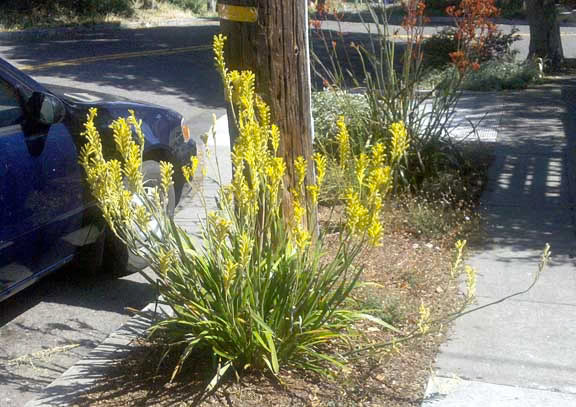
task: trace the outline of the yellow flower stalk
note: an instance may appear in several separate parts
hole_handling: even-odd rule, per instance
[[[182,167],[182,172],[187,182],[190,183],[194,177],[195,174],[199,164],[199,160],[197,156],[191,156],[190,160],[190,164]]]
[[[294,230],[296,244],[297,248],[302,252],[310,245],[311,241],[311,237],[310,233],[306,229],[301,226],[299,226]]]
[[[373,146],[371,150],[372,158],[372,163],[373,167],[379,167],[384,165],[386,160],[386,149],[383,143],[378,143]]]
[[[157,256],[156,268],[160,275],[166,275],[171,269],[175,260],[175,253],[171,250],[167,250],[164,248],[160,248],[159,252]]]
[[[466,295],[467,301],[471,301],[475,298],[476,294],[476,272],[474,268],[467,264],[464,268],[467,278],[466,283],[467,287],[467,291]]]
[[[296,170],[297,178],[297,184],[300,188],[304,183],[307,171],[307,162],[303,157],[299,156],[300,157],[297,157],[294,163],[294,166]]]
[[[421,334],[425,334],[429,331],[430,327],[431,316],[431,312],[429,307],[425,306],[423,302],[421,302],[419,309],[419,319],[417,323],[418,328]]]
[[[239,264],[234,261],[235,260],[229,258],[226,263],[226,264],[223,276],[224,282],[224,287],[227,291],[233,282],[236,277],[236,270],[238,269],[239,265]]]
[[[246,232],[242,232],[239,240],[240,246],[239,250],[240,254],[240,263],[243,267],[247,267],[251,259],[251,254],[253,243],[253,241]]]
[[[376,247],[381,245],[381,243],[383,232],[383,227],[377,216],[372,219],[369,227],[367,233],[369,240],[370,245]]]
[[[389,130],[391,134],[391,162],[395,163],[406,153],[409,147],[409,140],[406,128],[403,122],[397,122],[391,124]]]
[[[318,187],[322,187],[326,172],[327,160],[326,156],[323,155],[319,153],[314,153],[313,158],[315,163],[316,175],[316,180]]]
[[[161,183],[162,190],[165,198],[167,197],[171,186],[174,184],[173,179],[174,171],[173,166],[170,162],[160,161]]]
[[[280,140],[280,134],[279,129],[276,125],[272,125],[270,129],[270,138],[272,145],[274,154],[277,154],[278,152]]]
[[[317,185],[309,185],[306,187],[309,194],[310,194],[310,198],[312,202],[312,203],[317,204],[320,191],[320,187]]]
[[[346,124],[343,116],[340,116],[337,122],[337,124],[339,131],[337,135],[337,139],[339,151],[339,162],[341,168],[346,168],[347,164],[350,154],[350,139]]]
[[[356,160],[356,166],[355,171],[358,184],[360,188],[364,185],[364,180],[366,176],[366,172],[368,168],[369,162],[369,158],[367,154],[363,153],[361,153]]]

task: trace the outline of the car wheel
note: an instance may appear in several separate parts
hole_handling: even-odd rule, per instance
[[[149,265],[145,259],[130,252],[122,241],[115,236],[113,232],[107,229],[104,248],[103,268],[109,273],[116,275],[126,275],[143,269]],[[153,187],[161,186],[161,179],[160,164],[155,161],[145,161],[142,165],[142,170],[144,178],[144,188],[151,190]],[[173,216],[175,208],[175,190],[173,185],[168,192],[168,201],[166,211],[169,216]],[[149,227],[154,228],[154,224]]]

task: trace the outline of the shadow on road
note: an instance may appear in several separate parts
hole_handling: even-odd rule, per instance
[[[66,32],[48,37],[41,36],[25,39],[3,39],[3,56],[10,61],[32,66],[54,62],[131,53],[142,53],[142,55],[100,60],[88,60],[77,65],[65,66],[55,66],[29,71],[30,75],[37,78],[59,79],[98,88],[114,88],[126,91],[125,95],[135,100],[162,104],[163,98],[167,96],[176,97],[181,104],[194,107],[212,109],[224,107],[224,101],[221,84],[213,63],[212,50],[206,49],[171,53],[172,50],[190,47],[211,45],[213,35],[219,31],[218,25],[207,25],[94,31]],[[151,51],[166,50],[166,55],[145,55]],[[186,107],[168,106],[185,113]]]

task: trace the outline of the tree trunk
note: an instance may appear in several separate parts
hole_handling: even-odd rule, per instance
[[[216,6],[217,0],[207,0],[207,10],[211,12],[216,12]]]
[[[547,69],[551,71],[557,71],[561,66],[564,60],[563,52],[560,33],[560,29],[557,18],[557,12],[554,0],[527,0],[527,15],[530,28],[530,42],[528,58],[542,58]]]
[[[309,66],[307,0],[226,0],[232,4],[257,7],[258,18],[256,23],[245,23],[221,19],[221,30],[228,38],[225,51],[229,69],[250,70],[256,74],[256,92],[270,105],[272,120],[279,128],[281,135],[279,154],[285,158],[287,169],[286,186],[289,190],[295,187],[297,177],[294,166],[295,159],[302,155],[308,162],[308,174],[305,185],[315,182],[312,161],[312,131],[310,75]],[[289,201],[283,210],[291,212],[293,207]],[[307,195],[308,207],[313,208]]]

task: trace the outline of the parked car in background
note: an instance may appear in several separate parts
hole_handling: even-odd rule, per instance
[[[79,265],[73,269],[79,272],[89,269],[121,273],[126,269],[128,254],[126,249],[106,228],[85,184],[83,170],[78,162],[78,153],[83,142],[82,132],[89,108],[98,107],[97,126],[102,136],[105,154],[113,154],[114,148],[110,123],[119,116],[127,116],[129,110],[134,110],[137,118],[142,120],[142,127],[145,137],[143,172],[148,183],[154,184],[159,178],[159,160],[171,161],[177,169],[189,161],[190,154],[196,154],[196,146],[189,136],[181,115],[168,109],[148,104],[118,100],[106,95],[53,87],[49,90],[5,61],[0,59],[0,302],[63,265],[73,261]],[[169,207],[172,212],[179,199],[185,183],[182,176],[176,176]]]

